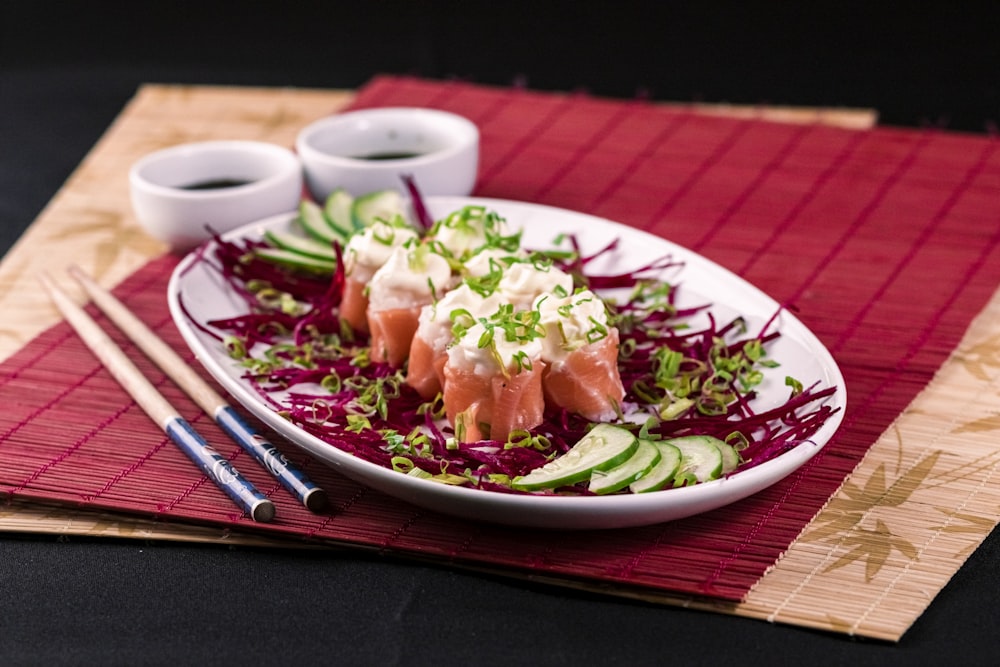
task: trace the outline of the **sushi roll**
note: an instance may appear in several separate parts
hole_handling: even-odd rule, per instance
[[[449,256],[458,262],[463,262],[484,247],[505,248],[510,252],[519,248],[520,234],[509,234],[506,225],[506,221],[495,212],[480,206],[471,205],[458,210],[436,222],[427,238],[440,247],[439,251]]]
[[[545,366],[540,357],[542,349],[539,330],[530,322],[530,312],[514,313],[508,308],[502,307],[492,318],[482,318],[459,335],[447,351],[447,358],[443,367],[443,400],[447,418],[455,430],[456,438],[462,442],[474,442],[484,439],[505,442],[513,431],[533,429],[542,422],[545,408],[542,381]]]
[[[405,226],[397,226],[381,220],[377,220],[362,232],[352,236],[345,247],[344,256],[345,279],[340,309],[340,317],[348,323],[353,330],[365,333],[369,331],[367,319],[368,296],[367,292],[369,283],[378,269],[382,267],[396,248],[416,241],[418,237],[415,231]]]
[[[452,343],[455,327],[468,327],[480,317],[487,317],[496,311],[500,305],[500,295],[493,293],[485,295],[464,283],[447,293],[435,303],[423,306],[419,317],[417,330],[412,341],[407,370],[406,380],[424,399],[433,399],[443,388],[443,369],[447,356],[447,347]]]
[[[606,306],[598,296],[589,290],[582,290],[574,294],[561,297],[553,294],[539,296],[535,304],[541,326],[545,329],[541,357],[546,365],[543,387],[547,404],[578,414],[592,421],[610,421],[616,417],[625,394],[618,367],[619,331],[608,323]]]
[[[413,338],[416,332],[422,307],[432,303],[451,287],[453,281],[450,262],[425,244],[408,244],[396,248],[381,268],[376,271],[369,283],[366,316],[370,339],[371,357],[373,361],[387,363],[396,368],[401,368],[409,356]]]

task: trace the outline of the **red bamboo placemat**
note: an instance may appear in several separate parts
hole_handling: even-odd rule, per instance
[[[717,118],[652,105],[408,79],[381,78],[362,89],[355,106],[410,104],[445,108],[469,116],[483,129],[483,163],[476,194],[541,202],[594,213],[649,230],[704,253],[797,308],[800,316],[830,347],[844,370],[851,396],[844,427],[831,446],[794,477],[736,506],[672,524],[624,531],[556,535],[467,523],[421,511],[350,483],[316,464],[304,463],[332,494],[336,512],[320,519],[304,512],[204,420],[194,421],[279,503],[282,520],[271,526],[251,525],[150,425],[63,325],[49,330],[4,364],[0,392],[9,407],[0,421],[0,488],[16,497],[235,526],[275,534],[300,535],[477,566],[505,567],[530,573],[728,600],[741,600],[839,486],[866,451],[933,376],[1000,280],[995,202],[999,172],[994,140],[943,133],[879,129],[872,132]],[[165,313],[163,290],[172,257],[150,263],[118,288],[119,296],[174,344],[181,344]],[[145,363],[149,375],[190,416],[198,411]]]

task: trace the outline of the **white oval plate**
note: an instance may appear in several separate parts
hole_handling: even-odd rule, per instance
[[[826,348],[799,320],[783,309],[774,323],[782,336],[769,347],[769,357],[781,363],[763,383],[753,406],[759,410],[782,404],[787,398],[784,376],[791,375],[805,385],[835,386],[837,390],[826,402],[836,409],[811,440],[769,461],[712,482],[644,494],[603,496],[542,496],[509,494],[452,486],[408,476],[359,459],[316,438],[280,417],[241,375],[243,370],[228,357],[217,340],[193,324],[244,314],[245,306],[218,274],[192,253],[176,267],[168,287],[169,307],[174,320],[188,345],[214,378],[251,413],[304,450],[351,479],[418,506],[469,519],[512,525],[557,529],[599,529],[638,526],[678,519],[727,505],[774,484],[804,464],[826,444],[840,426],[847,403],[842,372]],[[645,232],[593,216],[542,205],[495,199],[455,197],[429,197],[426,204],[435,220],[467,204],[482,204],[504,216],[512,229],[522,228],[524,247],[548,248],[559,233],[576,234],[584,253],[593,253],[618,238],[618,248],[593,263],[587,273],[598,274],[633,270],[669,254],[683,265],[663,272],[662,279],[681,285],[679,305],[703,305],[708,302],[719,323],[739,313],[747,320],[751,334],[759,331],[778,312],[779,304],[752,285],[722,267],[682,247]],[[226,240],[259,239],[267,229],[290,229],[295,213],[288,213],[247,225],[224,236]]]

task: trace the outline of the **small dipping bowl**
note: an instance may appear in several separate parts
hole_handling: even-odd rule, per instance
[[[149,234],[169,244],[173,251],[188,250],[210,237],[213,231],[220,234],[256,220],[295,210],[302,196],[303,179],[301,163],[293,152],[280,146],[263,142],[234,140],[230,141],[211,141],[183,144],[152,153],[135,162],[129,173],[131,203],[138,221]]]
[[[422,195],[466,196],[471,193],[476,182],[479,156],[479,132],[474,123],[459,115],[438,110],[412,107],[391,107],[346,112],[319,120],[305,127],[297,136],[296,150],[303,164],[307,186],[314,198],[323,202],[334,189],[341,188],[356,196],[379,190],[393,189],[406,193],[403,175],[411,175]]]

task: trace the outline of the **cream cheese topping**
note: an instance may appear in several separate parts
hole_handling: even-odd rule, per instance
[[[363,231],[352,236],[345,247],[344,256],[345,275],[361,282],[368,282],[376,271],[386,263],[395,249],[419,237],[413,229],[394,226],[381,220],[377,220]]]
[[[417,334],[435,350],[443,351],[452,340],[453,323],[452,316],[461,312],[462,319],[470,324],[479,317],[487,317],[496,312],[501,304],[501,297],[495,293],[485,297],[464,283],[447,293],[435,303],[424,306],[420,314]]]
[[[369,307],[375,311],[405,308],[431,303],[437,296],[443,295],[452,283],[451,267],[447,259],[431,251],[425,246],[400,246],[393,250],[385,263],[374,274],[369,284]]]
[[[597,342],[608,335],[609,326],[605,304],[597,295],[588,290],[583,290],[578,293],[562,297],[552,294],[543,294],[536,299],[534,306],[540,315],[540,324],[545,330],[542,355],[543,360],[552,362],[561,361],[571,352],[593,342]]]
[[[483,246],[492,238],[497,238],[505,234],[506,225],[504,219],[480,207],[469,206],[455,212],[439,221],[432,232],[432,237],[454,257],[460,260],[464,259]]]
[[[462,270],[464,275],[471,277],[484,277],[496,270],[504,271],[510,265],[526,258],[526,254],[520,249],[513,251],[501,248],[486,247],[478,251],[463,262]]]
[[[573,277],[552,265],[544,266],[525,261],[515,263],[505,270],[497,288],[505,302],[513,304],[515,309],[522,310],[531,308],[536,298],[543,294],[552,293],[570,294],[573,289]]]
[[[488,343],[483,344],[483,338],[487,331],[486,325],[481,320],[468,329],[448,350],[448,363],[457,369],[471,371],[480,376],[492,376],[505,370],[515,373],[540,359],[542,344],[540,339],[507,341],[502,329],[498,327],[494,329],[494,334]]]

